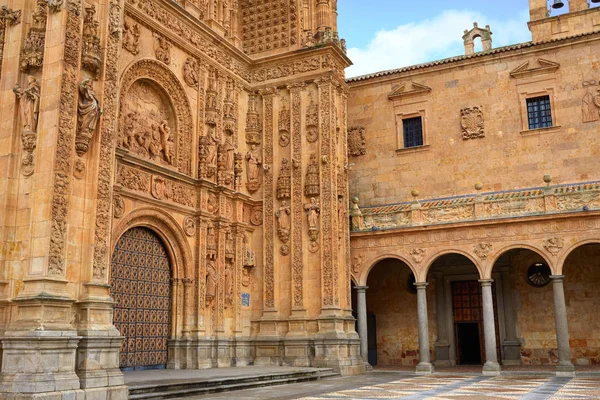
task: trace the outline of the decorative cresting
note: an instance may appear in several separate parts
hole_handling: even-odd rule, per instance
[[[119,133],[118,146],[127,149],[137,149],[136,153],[161,163],[174,166],[181,172],[187,175],[191,175],[191,156],[193,124],[190,106],[184,88],[175,75],[159,61],[145,59],[136,62],[128,67],[124,73],[121,82],[121,92],[119,110]],[[127,98],[130,94],[139,97],[145,93],[157,101],[167,102],[161,106],[171,107],[174,115],[162,115],[157,109],[148,111],[156,121],[141,114],[141,110],[128,108]],[[136,128],[145,124],[147,129],[143,132]],[[147,104],[149,108],[153,108],[153,104]]]
[[[167,341],[171,334],[171,267],[168,253],[160,238],[150,229],[143,227],[135,227],[126,231],[118,240],[112,257],[110,278],[111,294],[115,302],[113,322],[115,326],[125,338],[120,351],[120,367],[127,369],[144,369],[150,367],[167,366]]]

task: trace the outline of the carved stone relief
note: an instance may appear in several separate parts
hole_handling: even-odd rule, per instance
[[[461,120],[462,136],[464,140],[479,138],[485,137],[484,124],[484,119],[483,114],[482,107],[474,107],[461,109]]]
[[[363,254],[358,254],[353,257],[352,267],[352,271],[354,274],[358,274],[362,268],[365,259],[365,255]]]
[[[309,143],[313,143],[317,141],[319,137],[318,105],[314,101],[312,96],[312,92],[308,91],[309,103],[306,112],[306,138]]]
[[[290,132],[291,126],[290,111],[288,106],[286,97],[282,97],[281,102],[281,108],[279,112],[278,124],[279,140],[279,145],[282,147],[287,147],[290,142]]]
[[[226,186],[231,186],[234,181],[234,171],[236,155],[231,136],[227,136],[224,143],[218,146],[217,162],[218,178],[217,180],[219,185]]]
[[[77,133],[75,143],[76,153],[80,156],[84,155],[88,150],[102,112],[100,105],[93,87],[93,81],[90,79],[84,79],[79,86],[79,95],[77,127]]]
[[[213,261],[208,261],[206,269],[206,285],[205,306],[210,307],[212,303],[216,296],[218,280],[217,275],[215,264]]]
[[[85,12],[86,14],[84,19],[82,43],[82,57],[81,62],[82,68],[87,70],[95,76],[99,73],[102,64],[101,57],[101,48],[99,34],[99,23],[96,19],[96,10],[94,5],[85,8]]]
[[[286,243],[289,241],[291,224],[290,223],[291,208],[287,203],[287,201],[283,200],[279,209],[276,213],[276,216],[278,224],[278,228],[277,230],[279,239],[284,243]]]
[[[250,221],[251,225],[256,226],[261,226],[263,223],[263,210],[258,208],[258,209],[253,210],[250,216]]]
[[[597,88],[593,93],[591,88],[598,85],[597,81],[593,80],[588,81],[583,81],[582,86],[587,88],[586,94],[584,96],[582,100],[582,119],[583,123],[586,123],[598,121],[600,118],[599,114],[600,112],[600,93]]]
[[[155,53],[156,59],[168,65],[171,61],[171,57],[170,53],[171,49],[171,44],[168,39],[161,35],[156,35]]]
[[[352,230],[363,230],[365,227],[364,218],[360,209],[358,205],[359,200],[358,197],[352,197],[352,206],[350,211]]]
[[[310,238],[309,250],[314,253],[318,250],[318,238],[320,229],[319,224],[319,217],[321,209],[319,204],[315,198],[311,196],[310,203],[304,205],[307,217],[309,238]]]
[[[562,238],[556,237],[546,239],[543,243],[543,246],[548,252],[554,256],[557,256],[560,251],[564,246],[564,241]]]
[[[62,7],[64,0],[48,0],[48,6],[50,13],[56,13],[60,11]]]
[[[291,171],[289,161],[287,158],[282,158],[281,167],[277,181],[276,195],[277,199],[289,199],[291,196]]]
[[[481,259],[483,260],[487,259],[487,258],[491,252],[493,247],[492,244],[488,243],[480,243],[473,245],[473,250],[476,255]]]
[[[20,69],[25,72],[30,70],[42,68],[43,63],[44,49],[45,43],[46,25],[47,19],[46,0],[37,0],[35,11],[33,12],[32,19],[32,25],[29,30],[26,38],[21,49],[20,65]]]
[[[348,156],[360,156],[366,154],[366,150],[365,131],[364,127],[352,127],[348,129]]]
[[[135,22],[125,18],[123,29],[122,47],[126,50],[135,55],[139,54],[139,47],[140,29],[139,25]]]
[[[419,265],[423,260],[426,254],[426,249],[422,248],[412,248],[409,252],[409,254],[414,262]]]
[[[189,217],[185,217],[183,223],[183,229],[184,231],[187,236],[191,237],[195,234],[196,230],[196,222],[193,218]]]
[[[113,212],[114,218],[121,218],[124,214],[125,208],[125,204],[123,198],[119,195],[115,195],[113,199]]]
[[[33,153],[36,147],[37,139],[37,125],[39,113],[40,95],[40,87],[34,76],[27,76],[27,88],[21,88],[18,84],[12,89],[19,101],[19,106],[20,122],[22,127],[21,132],[21,138],[23,150],[23,154],[21,164],[21,172],[26,176],[30,176],[34,171],[34,162]]]
[[[260,170],[262,165],[262,161],[258,151],[255,144],[253,144],[248,152],[245,157],[246,161],[246,174],[247,178],[246,187],[248,191],[252,193],[256,191],[260,188]]]
[[[252,145],[257,145],[257,146],[261,144],[261,138],[262,134],[261,129],[260,116],[258,112],[257,103],[257,94],[251,92],[248,97],[248,111],[246,117],[246,121],[245,140],[247,144]]]
[[[85,175],[85,173],[86,169],[85,164],[82,160],[78,158],[75,162],[74,164],[73,175],[76,179],[82,179]]]
[[[304,195],[308,197],[319,196],[320,194],[320,172],[319,165],[316,154],[312,153],[310,157],[309,163],[307,168],[305,184],[304,189]]]
[[[198,62],[195,58],[189,57],[185,62],[183,66],[183,78],[185,83],[189,86],[194,88],[198,88],[199,78],[199,69]]]

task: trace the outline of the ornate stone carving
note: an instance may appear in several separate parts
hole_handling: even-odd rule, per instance
[[[231,186],[234,181],[235,153],[235,148],[233,145],[231,136],[227,136],[225,143],[218,146],[217,164],[218,176],[218,184],[225,186]]]
[[[275,234],[273,217],[274,213],[274,201],[273,196],[265,196],[263,204],[264,206],[264,225],[263,229],[265,241],[264,246],[264,309],[274,309],[275,303],[274,289],[275,283],[274,254],[274,238]],[[273,165],[274,159],[273,155],[274,149],[273,139],[275,134],[273,123],[273,101],[275,90],[271,88],[261,92],[264,102],[264,163],[270,167]],[[274,189],[274,180],[272,171],[268,168],[264,175],[264,191],[267,193],[273,193]]]
[[[210,68],[208,73],[208,77],[206,93],[205,108],[205,123],[213,127],[217,126],[218,104],[218,94],[217,89],[218,81],[217,83],[218,77],[217,72],[214,68]]]
[[[261,136],[262,134],[261,129],[260,116],[257,109],[257,95],[254,93],[250,93],[248,96],[248,111],[246,117],[246,121],[245,140],[247,144],[252,145],[257,145],[257,146],[261,144]]]
[[[360,156],[366,154],[366,150],[365,131],[364,127],[352,127],[348,129],[348,156]]]
[[[139,191],[147,193],[150,191],[150,187],[151,175],[134,169],[122,166],[118,167],[116,183],[124,187],[135,191]]]
[[[316,154],[314,153],[310,155],[310,160],[307,168],[305,184],[304,189],[304,195],[308,197],[319,196],[320,192],[320,174],[319,165]]]
[[[561,250],[564,246],[564,241],[562,238],[556,237],[546,239],[543,243],[543,246],[548,252],[554,256],[557,256]]]
[[[252,82],[259,83],[271,80],[279,79],[303,73],[314,71],[321,69],[321,57],[315,56],[278,65],[273,67],[261,68],[255,70],[252,75]]]
[[[198,62],[195,58],[189,57],[185,62],[183,66],[183,78],[185,83],[189,86],[194,88],[198,88],[199,78],[199,67]]]
[[[314,197],[311,196],[310,203],[303,205],[306,212],[308,225],[308,230],[310,241],[309,250],[312,252],[316,252],[318,249],[318,238],[320,229],[319,226],[319,217],[321,209],[319,204]]]
[[[426,254],[426,249],[422,248],[412,248],[409,252],[409,254],[414,262],[419,265],[423,260]]]
[[[13,26],[19,24],[21,21],[21,10],[14,10],[9,8],[5,5],[0,7],[0,66],[2,65],[3,55],[5,40],[6,31],[7,26]],[[1,76],[1,67],[0,69],[0,78]]]
[[[223,100],[223,130],[227,136],[234,136],[237,130],[236,115],[236,105],[234,99],[234,94],[233,89],[234,83],[232,79],[227,79],[226,84],[225,93],[225,97]]]
[[[34,168],[34,162],[33,153],[36,147],[37,139],[37,125],[39,112],[40,96],[40,88],[36,79],[32,76],[27,76],[27,88],[21,88],[18,84],[12,89],[19,101],[19,110],[21,126],[21,138],[23,151],[21,172],[26,176],[32,175]]]
[[[254,54],[279,48],[287,48],[295,37],[296,17],[296,6],[289,7],[293,3],[283,2],[273,2],[266,0],[260,0],[252,2],[244,0],[240,3],[242,11],[242,36],[244,51],[248,54]]]
[[[32,25],[29,30],[26,38],[21,49],[20,69],[25,72],[34,69],[42,68],[43,62],[47,16],[46,5],[47,5],[46,0],[37,0],[35,11],[33,12],[32,19]]]
[[[461,120],[462,136],[464,140],[479,138],[485,137],[484,124],[484,119],[483,114],[482,107],[474,107],[461,109]]]
[[[279,141],[279,145],[282,147],[287,147],[290,142],[290,132],[291,126],[290,111],[288,106],[286,97],[282,96],[281,101],[281,107],[279,113],[278,123]]]
[[[157,34],[156,36],[155,51],[155,55],[156,59],[168,65],[171,61],[171,57],[170,53],[171,49],[171,44],[169,40],[165,37]]]
[[[307,107],[306,114],[306,122],[305,120],[306,128],[306,138],[309,143],[313,143],[317,141],[319,137],[318,105],[314,102],[311,91],[308,94],[309,99],[309,103]]]
[[[364,254],[358,254],[353,257],[352,267],[352,271],[354,274],[358,274],[362,268],[365,258]]]
[[[262,161],[256,147],[256,145],[252,145],[245,158],[247,163],[246,170],[247,179],[246,186],[247,190],[251,193],[257,191],[260,187],[260,170],[262,165]]]
[[[96,13],[95,6],[93,5],[85,8],[86,15],[85,15],[83,28],[82,55],[81,64],[83,69],[90,71],[94,76],[98,74],[102,65],[101,56],[101,48],[99,34],[99,23],[95,18]]]
[[[79,86],[79,93],[77,133],[75,143],[76,153],[80,156],[84,155],[88,150],[102,112],[92,84],[94,82],[90,79],[84,79]]]
[[[185,217],[183,223],[183,229],[186,235],[190,237],[191,237],[195,234],[196,230],[196,222],[194,218],[190,217]]]
[[[124,214],[125,208],[125,204],[123,198],[119,195],[115,195],[113,199],[113,212],[114,218],[121,218]]]
[[[125,18],[123,29],[122,47],[126,50],[135,55],[139,54],[139,47],[140,29],[139,25],[135,22]]]
[[[75,162],[74,164],[73,175],[76,179],[82,179],[85,175],[85,173],[86,169],[85,164],[82,160],[78,158]]]
[[[291,172],[288,158],[282,158],[281,164],[281,168],[279,172],[279,176],[277,181],[277,185],[276,194],[277,199],[289,199],[291,196]]]
[[[487,258],[491,252],[493,247],[492,244],[488,243],[480,243],[473,245],[473,250],[476,255],[481,259],[483,260],[487,259]]]
[[[277,230],[279,239],[284,243],[289,242],[291,224],[290,223],[291,208],[287,203],[287,201],[283,200],[279,209],[275,214],[277,219],[278,224],[278,228]]]
[[[352,197],[352,207],[350,211],[352,230],[358,231],[359,230],[363,230],[365,227],[364,222],[364,218],[360,209],[358,205],[359,200],[358,197]]]
[[[62,7],[64,0],[48,0],[48,6],[50,13],[56,13],[60,11]]]
[[[214,126],[208,126],[208,131],[206,135],[201,137],[199,141],[199,145],[200,149],[199,154],[199,162],[200,178],[207,179],[215,178],[217,174],[218,148],[219,143],[214,134]]]
[[[254,210],[253,210],[250,216],[250,223],[254,226],[261,226],[263,223],[263,210],[261,209],[256,209]]]
[[[209,308],[216,296],[217,290],[218,279],[215,264],[213,261],[208,261],[206,269],[206,283],[205,306]]]
[[[217,198],[217,196],[213,193],[209,193],[207,203],[207,211],[210,213],[215,214],[218,212],[219,208],[219,204]]]
[[[241,186],[243,170],[243,158],[241,153],[235,151],[234,156],[234,190],[237,192],[241,191]]]

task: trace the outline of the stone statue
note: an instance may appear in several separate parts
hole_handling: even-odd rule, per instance
[[[258,153],[256,149],[256,145],[252,145],[250,150],[246,155],[247,169],[246,167],[247,177],[247,187],[249,191],[254,191],[258,190],[259,186],[259,179],[260,167],[262,162]]]
[[[174,159],[173,161],[174,155],[174,142],[172,133],[167,121],[163,120],[158,128],[160,136],[161,145],[164,158],[170,165],[173,165]]]
[[[102,111],[98,100],[92,85],[93,81],[89,78],[83,80],[79,86],[78,120],[78,125],[76,143],[76,148],[77,154],[81,156],[87,151],[97,124],[100,118]]]
[[[208,262],[207,266],[206,275],[206,305],[208,306],[216,296],[217,279],[216,270],[215,266],[213,262]]]
[[[217,165],[217,158],[218,142],[214,136],[214,128],[209,128],[207,135],[207,157],[206,161],[208,165],[215,166]]]
[[[289,240],[290,230],[290,220],[291,208],[287,205],[287,201],[283,200],[279,209],[276,213],[278,224],[278,234],[281,241],[285,243]]]
[[[224,283],[225,287],[225,292],[224,292],[227,304],[231,304],[232,302],[233,288],[233,280],[232,267],[228,265],[225,269]]]
[[[13,91],[19,100],[19,108],[21,119],[21,123],[24,130],[31,131],[36,131],[39,112],[40,96],[40,87],[35,77],[31,76],[28,76],[27,81],[27,87],[24,89],[17,84],[13,89]]]
[[[171,45],[169,41],[165,37],[161,36],[157,36],[158,45],[155,50],[155,54],[156,58],[166,64],[170,64],[171,59],[170,56],[170,51]]]
[[[359,200],[358,197],[353,197],[352,202],[352,208],[350,212],[352,227],[353,230],[363,230],[364,228],[364,219],[362,215],[362,213],[358,205]]]
[[[235,148],[232,143],[231,141],[231,137],[228,136],[226,139],[223,147],[225,159],[225,171],[232,172],[233,172],[234,168],[235,157],[234,154]]]
[[[318,230],[318,219],[320,212],[320,206],[317,202],[315,197],[311,197],[310,203],[305,205],[304,207],[306,211],[309,229],[309,231],[313,231]]]

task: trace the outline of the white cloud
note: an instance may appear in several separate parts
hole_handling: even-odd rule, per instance
[[[528,16],[528,9],[515,14],[511,20],[496,20],[477,12],[448,10],[433,18],[399,26],[395,29],[377,32],[375,37],[366,48],[348,48],[348,55],[354,64],[346,70],[347,77],[352,77],[384,70],[397,68],[464,54],[462,36],[465,29],[470,29],[474,21],[478,21],[480,28],[490,24],[492,32],[493,48],[532,40],[527,26]]]

